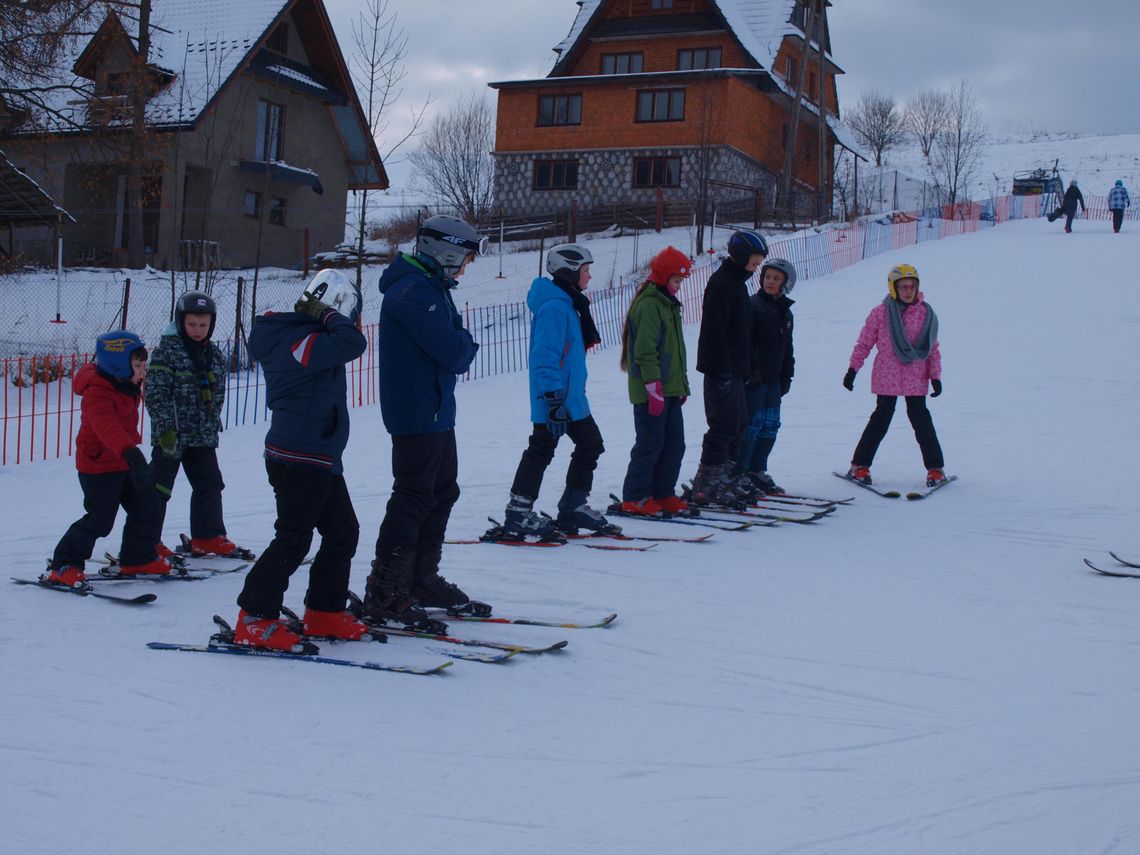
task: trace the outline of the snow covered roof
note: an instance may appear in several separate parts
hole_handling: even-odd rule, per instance
[[[796,0],[712,0],[746,52],[764,69],[771,69],[784,38],[790,35],[802,37],[802,31],[789,21]],[[580,8],[569,34],[554,50],[565,58],[584,33],[589,22],[605,0],[578,0]]]
[[[0,149],[0,226],[52,225],[65,219],[75,223],[74,218],[56,203],[39,184],[12,164]]]

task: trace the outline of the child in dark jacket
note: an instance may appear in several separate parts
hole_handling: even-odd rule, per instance
[[[762,287],[750,298],[751,310],[751,372],[745,388],[746,405],[748,415],[737,458],[737,473],[746,475],[755,488],[764,493],[784,493],[767,472],[769,456],[774,446],[780,425],[781,398],[790,390],[794,373],[793,329],[794,323],[791,307],[794,303],[787,295],[796,284],[796,270],[792,263],[783,259],[768,259],[762,265],[759,272]]]
[[[158,505],[144,452],[139,447],[140,387],[146,375],[147,352],[143,341],[133,332],[118,330],[105,333],[96,338],[96,360],[77,370],[73,382],[75,393],[81,397],[81,425],[76,442],[76,465],[84,499],[84,516],[71,525],[56,547],[44,581],[63,586],[83,589],[88,586],[84,572],[85,561],[90,558],[97,540],[110,534],[120,505],[127,512],[120,555],[121,575],[165,575],[171,572],[170,560],[156,556],[155,548],[159,535]]]
[[[251,569],[238,600],[240,609],[233,641],[251,646],[308,653],[315,651],[279,617],[290,576],[304,560],[316,529],[322,540],[309,572],[309,587],[305,598],[304,629],[305,636],[357,640],[368,628],[346,611],[350,566],[358,544],[359,526],[344,478],[341,456],[350,435],[345,364],[363,355],[368,343],[359,326],[362,302],[359,289],[336,271],[322,270],[310,283],[291,313],[270,313],[256,318],[249,341],[250,356],[262,364],[272,419],[265,441],[265,466],[276,500],[275,537]]]
[[[239,548],[227,538],[222,511],[222,493],[224,485],[217,458],[226,372],[225,357],[212,340],[217,315],[215,301],[205,293],[190,290],[177,299],[173,322],[167,327],[152,357],[147,385],[146,406],[152,422],[152,465],[163,519],[180,468],[184,468],[192,489],[190,508],[190,549],[193,553],[252,558],[250,552]]]
[[[628,372],[628,390],[634,413],[635,439],[623,487],[621,509],[624,514],[653,515],[683,513],[689,510],[688,504],[674,493],[685,450],[682,408],[690,393],[681,306],[676,294],[691,271],[691,260],[683,253],[670,245],[651,260],[649,280],[639,289],[630,306],[623,331],[622,369]]]

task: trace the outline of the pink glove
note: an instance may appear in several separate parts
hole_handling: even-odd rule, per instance
[[[652,382],[645,384],[645,388],[647,395],[648,412],[651,417],[656,417],[663,414],[665,406],[665,399],[663,393],[663,389],[660,379]]]

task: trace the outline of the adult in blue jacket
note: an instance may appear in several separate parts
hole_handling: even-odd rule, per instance
[[[1125,211],[1130,205],[1130,196],[1121,179],[1117,179],[1108,196],[1108,207],[1112,213],[1113,233],[1119,233],[1123,222]]]
[[[552,278],[539,277],[533,281],[527,300],[532,316],[529,361],[530,412],[533,430],[516,471],[502,529],[487,534],[515,541],[534,535],[543,540],[563,540],[562,533],[576,533],[581,527],[592,531],[619,530],[587,504],[597,461],[604,449],[602,437],[590,411],[586,393],[586,350],[600,341],[585,292],[590,280],[591,253],[576,244],[561,244],[550,249],[545,265]],[[561,435],[568,434],[574,445],[555,524],[533,511],[546,468],[552,460]]]
[[[279,616],[290,576],[305,559],[316,529],[322,541],[310,568],[304,622],[306,635],[356,640],[366,632],[366,626],[346,611],[350,566],[358,544],[359,526],[344,478],[341,457],[350,433],[345,365],[365,352],[368,343],[359,328],[361,305],[360,290],[335,270],[323,270],[310,282],[293,312],[264,314],[255,320],[249,341],[250,356],[261,364],[265,378],[267,403],[272,415],[264,452],[266,470],[275,495],[277,514],[274,538],[250,570],[238,600],[240,608],[234,640],[255,647],[316,653]]]
[[[488,605],[471,601],[464,592],[439,574],[443,540],[451,510],[460,495],[455,431],[456,406],[454,392],[457,376],[467,370],[479,348],[463,325],[450,293],[470,262],[484,251],[485,242],[472,226],[452,216],[435,216],[424,221],[418,230],[415,254],[401,254],[383,273],[378,286],[383,296],[379,326],[379,364],[382,417],[392,440],[393,488],[379,532],[364,602],[365,611],[374,619],[390,620],[443,633],[447,627],[427,617],[423,605],[490,614]]]

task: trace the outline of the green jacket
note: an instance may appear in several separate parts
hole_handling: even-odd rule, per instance
[[[661,380],[665,397],[689,396],[690,390],[687,375],[686,350],[682,327],[682,308],[681,303],[654,284],[646,284],[634,299],[629,311],[627,322],[626,358],[628,369],[628,385],[630,402],[636,405],[646,403],[647,399],[645,384]]]
[[[187,348],[187,342],[177,334],[172,323],[164,332],[159,345],[152,354],[148,366],[146,385],[146,408],[151,418],[151,442],[157,449],[163,432],[172,431],[177,435],[177,447],[172,456],[180,457],[184,449],[192,447],[217,447],[222,426],[221,415],[225,392],[226,365],[224,356],[212,341],[207,343],[204,365],[199,366]]]

